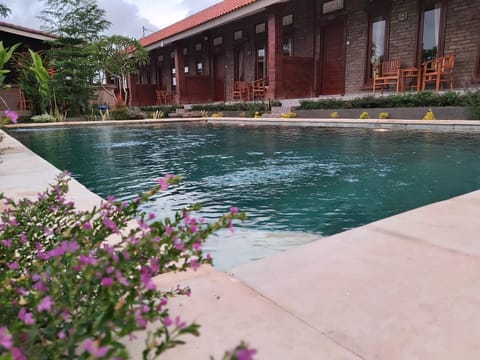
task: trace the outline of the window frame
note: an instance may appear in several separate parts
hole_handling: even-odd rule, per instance
[[[364,85],[373,85],[373,79],[371,76],[372,72],[371,65],[371,53],[373,33],[373,27],[374,19],[381,16],[385,17],[385,28],[384,51],[384,61],[389,59],[390,30],[391,16],[391,7],[389,3],[382,6],[371,8],[368,13],[368,34],[365,72],[364,77]]]
[[[439,37],[438,42],[437,57],[443,56],[444,52],[444,47],[446,24],[447,4],[447,0],[419,0],[419,23],[417,33],[417,46],[416,63],[418,67],[424,62],[422,61],[423,45],[424,19],[425,8],[434,4],[438,2],[441,4],[441,8],[439,28]]]

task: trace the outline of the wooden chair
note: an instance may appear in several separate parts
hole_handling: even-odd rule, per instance
[[[166,90],[158,89],[159,90],[155,90],[156,94],[156,104],[159,105],[165,105],[168,103],[167,100],[167,92]]]
[[[31,110],[32,108],[32,104],[31,100],[26,100],[24,94],[24,93],[20,87],[19,89],[19,101],[18,108],[20,111]]]
[[[265,89],[266,82],[265,79],[261,78],[254,81],[253,80],[252,87],[252,96],[253,100],[261,99],[262,100],[264,99],[266,90]]]
[[[427,61],[423,64],[422,77],[422,90],[425,90],[426,86],[431,83],[435,85],[435,90],[438,91],[442,89],[445,82],[449,87],[451,91],[453,89],[454,71],[455,60],[456,54],[450,54]]]
[[[232,98],[233,100],[248,101],[249,99],[249,84],[244,81],[234,81],[232,89]]]
[[[380,88],[382,94],[385,87],[392,85],[396,85],[396,93],[400,92],[399,91],[400,83],[400,72],[401,60],[392,60],[390,61],[384,61],[379,64],[374,68],[373,85],[373,95],[375,95],[377,88]]]

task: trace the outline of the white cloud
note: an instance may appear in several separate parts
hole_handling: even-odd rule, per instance
[[[98,0],[99,7],[105,10],[107,19],[113,23],[108,31],[108,35],[117,34],[138,38],[142,37],[143,33],[142,28],[155,31],[169,25],[197,12],[220,1],[218,0],[158,0],[154,1],[150,0]],[[31,28],[40,29],[42,24],[37,17],[40,15],[44,2],[28,0],[6,0],[2,1],[12,10],[12,14],[7,18],[2,20],[4,21]],[[146,30],[145,34],[148,35],[150,32]]]

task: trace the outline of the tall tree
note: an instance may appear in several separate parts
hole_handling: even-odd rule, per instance
[[[40,18],[44,23],[43,28],[46,30],[58,35],[58,37],[79,39],[84,41],[91,42],[99,38],[100,34],[107,29],[111,24],[105,17],[105,10],[99,8],[96,0],[44,0],[45,6],[41,13]]]
[[[92,43],[100,38],[100,34],[110,26],[110,22],[105,19],[105,11],[99,8],[96,0],[44,0],[45,6],[40,17],[46,30],[58,35],[58,39],[54,41],[48,55],[50,65],[54,70],[52,80],[52,87],[56,96],[56,101],[62,113],[77,114],[86,112],[94,92],[93,78],[96,71],[96,66],[93,56]]]
[[[11,12],[11,11],[5,4],[1,3],[0,4],[0,17],[8,17],[8,16]]]

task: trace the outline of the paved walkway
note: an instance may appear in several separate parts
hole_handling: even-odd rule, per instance
[[[160,285],[174,287],[179,283],[191,285],[191,298],[179,298],[171,302],[171,313],[201,323],[201,337],[189,339],[186,345],[168,352],[165,359],[208,359],[210,355],[220,358],[224,350],[233,346],[241,340],[245,340],[258,349],[257,359],[480,359],[480,216],[480,190],[469,194],[420,208],[301,246],[283,253],[236,268],[227,274],[205,267],[195,273],[169,274],[156,279]],[[1,146],[10,146],[0,165],[0,190],[13,197],[32,196],[43,189],[59,171],[7,135]],[[71,196],[80,207],[87,208],[101,200],[75,181],[72,185]],[[132,348],[142,344],[139,338]]]

